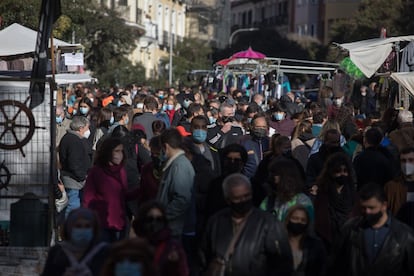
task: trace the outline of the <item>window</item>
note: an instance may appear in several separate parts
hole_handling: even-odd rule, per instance
[[[118,5],[121,6],[127,6],[128,4],[128,0],[118,0]]]

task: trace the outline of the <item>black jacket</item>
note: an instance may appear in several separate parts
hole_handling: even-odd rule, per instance
[[[385,276],[394,275],[403,276],[414,275],[414,263],[413,259],[414,253],[414,233],[409,227],[391,216],[390,232],[385,239],[382,247],[373,263],[369,263],[365,251],[364,230],[362,221],[362,217],[357,217],[348,221],[344,226],[341,233],[334,246],[334,255],[328,275],[339,275],[355,276],[366,275]]]
[[[293,268],[293,263],[290,246],[288,240],[287,233],[283,225],[279,222],[269,213],[253,208],[252,212],[249,216],[244,228],[235,246],[234,252],[227,267],[231,269],[231,273],[225,275],[250,276],[273,275],[291,275]],[[233,228],[231,214],[231,210],[226,208],[212,217],[207,226],[206,231],[201,248],[202,263],[204,268],[215,258],[224,256],[233,235]]]
[[[87,140],[78,136],[75,132],[69,130],[63,137],[60,143],[59,151],[59,155],[61,166],[61,176],[68,176],[77,181],[82,181],[86,179],[87,172],[91,165],[91,160],[89,154],[92,150]]]

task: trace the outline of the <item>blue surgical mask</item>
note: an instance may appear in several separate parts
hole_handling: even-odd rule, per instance
[[[247,122],[250,124],[252,122],[252,118],[248,117],[250,118],[247,118]]]
[[[72,228],[71,235],[71,240],[74,245],[84,247],[88,245],[91,241],[93,237],[93,229],[91,228]]]
[[[284,116],[284,114],[282,113],[275,113],[274,116],[275,120],[279,121],[282,120],[283,120]]]
[[[86,115],[88,113],[89,109],[88,107],[80,107],[80,112],[81,114]]]
[[[117,276],[141,276],[142,265],[140,263],[134,262],[128,260],[124,260],[115,264],[114,271],[114,275]]]
[[[117,102],[117,107],[120,107],[122,104],[122,102],[120,101]]]
[[[164,98],[164,95],[159,95],[159,98],[162,99]]]
[[[129,122],[129,120],[128,116],[125,120],[125,124],[126,126]]]
[[[110,125],[114,124],[114,118],[113,115],[110,119]]]
[[[76,115],[77,113],[77,109],[73,109],[72,115]]]
[[[162,111],[166,111],[167,109],[167,105],[163,105],[162,107]]]
[[[184,109],[185,107],[186,109],[190,106],[191,102],[190,100],[184,100],[183,105]]]
[[[216,121],[217,119],[213,117],[209,117],[209,123],[212,124],[216,123]]]
[[[174,105],[167,105],[167,110],[171,111],[172,110],[174,109]]]
[[[57,124],[61,124],[63,122],[63,118],[59,116],[60,117],[56,117],[56,122]]]
[[[206,141],[207,135],[207,131],[202,129],[194,129],[192,133],[193,140],[198,143],[202,143]]]

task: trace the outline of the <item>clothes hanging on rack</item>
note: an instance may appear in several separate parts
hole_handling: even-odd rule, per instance
[[[403,49],[402,53],[402,57],[400,67],[400,72],[407,72],[414,71],[414,42],[412,41]]]

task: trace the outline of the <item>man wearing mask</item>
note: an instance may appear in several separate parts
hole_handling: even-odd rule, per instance
[[[264,153],[269,150],[268,126],[266,118],[264,114],[256,114],[252,121],[250,134],[243,136],[241,140],[241,144],[246,150],[248,154],[248,158],[243,170],[243,173],[249,178],[254,176],[260,161],[263,161]]]
[[[221,275],[236,275],[240,276],[249,275],[291,275],[293,268],[293,264],[291,252],[286,231],[281,223],[276,221],[272,215],[253,207],[251,185],[249,179],[245,176],[236,172],[226,177],[223,182],[223,194],[229,207],[224,209],[213,216],[207,225],[206,230],[201,247],[201,260],[202,266],[208,275],[220,275],[219,270],[225,273]]]
[[[402,206],[408,203],[414,202],[414,147],[408,147],[401,150],[400,155],[400,159],[401,175],[390,181],[386,183],[384,188],[386,193],[389,205],[389,208],[393,215],[397,215]]]
[[[328,107],[328,116],[329,118],[336,119],[338,112],[344,102],[344,93],[342,92],[336,92],[334,94],[332,102],[333,104]]]
[[[69,201],[68,205],[66,208],[66,217],[70,211],[80,207],[80,193],[85,183],[87,172],[91,165],[91,160],[89,154],[92,150],[87,140],[90,135],[89,125],[90,125],[89,121],[86,117],[80,116],[75,116],[70,124],[70,128],[61,140],[59,150],[59,155],[61,166],[61,179],[64,185]]]
[[[63,105],[57,105],[56,108],[56,147],[57,149],[59,145],[62,138],[70,127],[71,120],[67,118],[66,119],[65,112]]]
[[[349,220],[342,229],[341,233],[334,246],[334,255],[327,275],[374,275],[379,276],[384,275],[414,275],[414,262],[411,260],[414,253],[414,233],[410,228],[393,217],[391,213],[387,211],[388,204],[384,190],[380,185],[374,183],[370,183],[363,186],[360,192],[360,204],[362,215]]]
[[[217,121],[217,125],[213,128],[209,128],[207,140],[212,146],[218,149],[224,148],[226,146],[233,143],[237,143],[240,138],[243,134],[243,130],[240,126],[236,124],[235,119],[235,106],[225,100],[220,107],[219,120]]]
[[[242,145],[238,144],[230,144],[221,150],[220,154],[221,158],[221,174],[217,177],[212,180],[209,186],[207,194],[206,205],[206,220],[218,211],[219,211],[227,207],[226,201],[223,195],[223,191],[222,184],[224,179],[229,175],[233,173],[241,173],[247,161],[248,157],[247,151]]]
[[[270,128],[270,136],[276,133],[290,138],[295,127],[295,123],[285,111],[285,110],[279,103],[275,103],[271,109],[272,115],[272,119],[270,123],[269,122]]]

